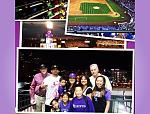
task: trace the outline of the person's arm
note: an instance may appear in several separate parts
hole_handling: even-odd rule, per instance
[[[106,103],[105,112],[103,113],[108,113],[109,111],[110,105],[110,101],[106,101]]]
[[[34,99],[35,91],[36,83],[34,77],[33,80],[32,80],[29,92],[30,96],[30,99],[34,100],[35,98]]]
[[[41,84],[38,83],[38,84],[36,84],[36,86],[35,86],[35,90],[34,90],[36,93],[39,93],[41,89],[46,89],[47,85],[44,84],[44,82],[41,83]],[[36,75],[34,79],[36,78]],[[35,82],[35,83],[37,83]]]
[[[88,108],[89,112],[95,112],[94,106],[92,100],[88,97],[86,97],[88,101],[88,106],[89,104]]]
[[[47,85],[43,84],[45,83],[43,81],[42,83],[39,87],[39,89],[46,89]]]
[[[59,96],[62,95],[63,91],[63,87],[61,86],[59,86],[58,89]]]
[[[68,112],[73,112],[73,101],[71,99],[70,103],[70,107]]]
[[[86,95],[89,97],[92,101],[92,93],[90,93]]]
[[[29,90],[30,98],[30,102],[32,105],[36,104],[35,99],[35,92],[36,84],[35,79],[34,77],[31,83],[30,89]]]
[[[105,96],[106,102],[105,113],[108,113],[109,111],[110,105],[111,95],[111,91],[107,90],[105,90]]]
[[[50,81],[49,77],[46,77],[43,81],[41,85],[40,86],[41,89],[47,89],[48,85],[49,81],[50,83],[49,79]]]

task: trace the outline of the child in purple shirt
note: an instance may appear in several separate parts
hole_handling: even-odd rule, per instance
[[[94,107],[92,101],[89,97],[83,95],[83,91],[81,85],[76,85],[75,90],[75,94],[77,96],[73,98],[71,102],[71,103],[70,111],[68,112],[95,112]]]
[[[60,80],[60,85],[58,89],[59,96],[61,96],[63,93],[67,92],[66,85],[67,80],[63,77],[61,77]]]
[[[65,93],[62,95],[62,99],[59,104],[59,109],[60,107],[61,112],[69,112],[70,108],[69,94],[67,93]]]

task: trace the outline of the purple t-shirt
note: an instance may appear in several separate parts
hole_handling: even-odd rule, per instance
[[[67,86],[59,86],[58,91],[59,95],[61,95],[66,92],[67,92],[66,87]]]
[[[105,92],[104,96],[100,97],[100,92],[98,91],[96,91],[96,94],[92,97],[93,105],[94,103],[95,112],[104,112],[106,107],[106,101],[110,101],[111,99],[111,92],[110,91],[106,89]]]
[[[65,107],[64,103],[63,105],[63,101],[62,100],[59,104],[59,109],[60,107],[61,112],[69,112],[70,108],[70,100]]]
[[[76,97],[72,99],[71,103],[71,107],[69,112],[95,112],[94,107],[92,101],[89,97],[85,96],[83,96],[83,97],[79,99]]]

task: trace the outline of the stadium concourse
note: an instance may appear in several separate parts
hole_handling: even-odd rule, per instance
[[[65,19],[66,17],[66,12],[67,8],[68,0],[54,0],[50,1],[46,0],[29,0],[31,1],[27,0],[16,0],[15,5],[15,18],[18,19],[22,19],[20,20],[27,19]]]

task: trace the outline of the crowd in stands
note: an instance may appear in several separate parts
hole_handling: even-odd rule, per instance
[[[123,6],[121,7],[125,7],[130,10],[134,12],[135,10],[135,0],[114,0],[121,5]]]
[[[37,0],[16,0],[15,6],[16,18],[17,19],[52,19],[50,18],[57,19],[62,19],[66,18],[66,13],[68,0],[53,0],[49,1],[41,0],[35,1]]]
[[[124,41],[111,40],[98,40],[96,43],[98,44],[109,45],[122,44],[124,44]]]
[[[90,46],[83,41],[68,41],[65,43],[66,47],[88,47]]]

